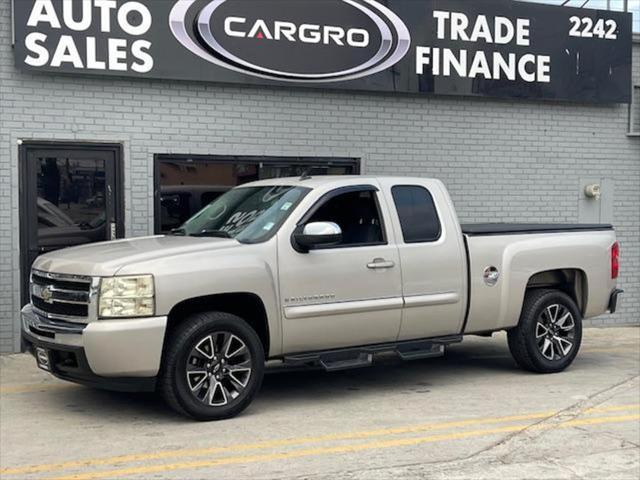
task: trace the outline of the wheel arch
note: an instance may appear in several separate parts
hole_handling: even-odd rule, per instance
[[[560,269],[545,270],[534,273],[530,276],[525,287],[525,294],[533,289],[546,288],[550,288],[559,290],[569,295],[576,304],[581,314],[584,316],[587,307],[588,299],[588,281],[586,273],[581,268],[562,268]]]
[[[264,302],[257,294],[249,292],[230,292],[224,293],[200,296],[182,300],[171,308],[167,318],[167,333],[164,341],[165,345],[170,339],[170,331],[192,314],[207,311],[218,311],[236,315],[246,321],[256,332],[264,348],[265,356],[269,357],[270,348],[272,344],[267,313]]]

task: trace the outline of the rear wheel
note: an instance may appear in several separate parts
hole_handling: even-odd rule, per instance
[[[261,342],[254,330],[242,319],[236,316],[221,312],[206,312],[193,315],[180,324],[171,334],[165,356],[160,382],[160,388],[167,403],[175,410],[199,420],[216,420],[233,417],[245,409],[250,403],[260,387],[264,372],[264,352]]]
[[[582,320],[580,311],[573,300],[566,294],[557,290],[542,289],[530,291],[526,294],[520,319],[518,326],[508,331],[508,343],[512,356],[521,367],[527,370],[540,373],[552,373],[562,371],[572,363],[580,347],[582,334]]]

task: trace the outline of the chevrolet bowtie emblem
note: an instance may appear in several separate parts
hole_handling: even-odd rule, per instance
[[[53,293],[50,287],[48,286],[44,288],[43,288],[41,292],[41,299],[48,303],[53,303],[52,301]]]

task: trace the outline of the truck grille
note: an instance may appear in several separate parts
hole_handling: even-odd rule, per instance
[[[84,323],[88,321],[89,314],[90,296],[92,281],[91,277],[61,274],[33,270],[31,275],[30,296],[35,312],[47,318]]]

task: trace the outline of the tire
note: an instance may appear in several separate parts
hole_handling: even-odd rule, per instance
[[[162,368],[159,378],[159,389],[168,405],[179,413],[201,421],[219,420],[234,417],[247,408],[259,390],[264,376],[264,349],[256,332],[241,318],[231,314],[220,312],[203,312],[189,316],[170,332],[165,349]]]
[[[576,357],[581,343],[582,333],[582,317],[580,311],[573,300],[566,294],[560,291],[551,289],[537,289],[526,292],[522,312],[518,325],[507,332],[509,349],[516,363],[523,369],[538,373],[554,373],[562,371],[568,367]]]

